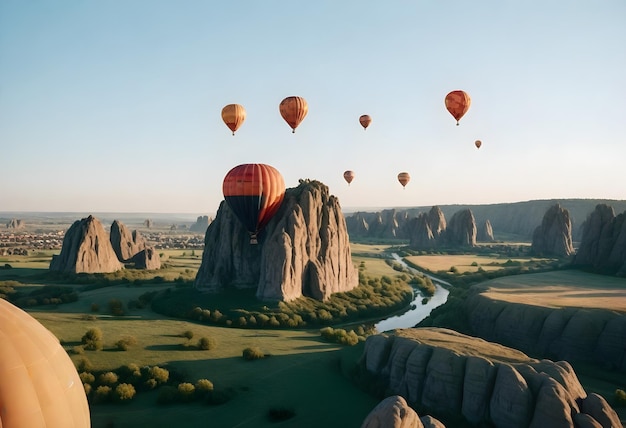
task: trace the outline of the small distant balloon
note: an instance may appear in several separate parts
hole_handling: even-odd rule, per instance
[[[445,105],[450,114],[455,118],[457,122],[457,127],[459,124],[459,120],[465,115],[469,108],[471,103],[471,99],[467,93],[461,90],[456,90],[447,94],[445,98]]]
[[[480,148],[482,144],[481,140],[476,140],[475,143],[476,148]]]
[[[343,173],[343,176],[348,185],[352,182],[355,176],[354,171],[348,170]]]
[[[292,133],[295,133],[295,130],[307,115],[308,111],[308,104],[304,98],[296,96],[291,96],[282,100],[279,106],[279,110],[282,117],[289,125],[292,129]]]
[[[372,119],[369,115],[365,114],[360,116],[359,121],[362,127],[363,127],[365,131],[370,124],[371,124],[372,120]]]
[[[222,118],[224,122],[231,131],[233,136],[246,119],[246,112],[243,106],[239,104],[229,104],[224,107],[221,112]]]
[[[399,182],[400,182],[404,189],[410,180],[410,174],[407,172],[400,172],[397,177]]]

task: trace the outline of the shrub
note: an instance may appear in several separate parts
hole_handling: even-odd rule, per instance
[[[154,366],[149,368],[149,377],[150,379],[154,379],[158,384],[166,383],[168,381],[169,377],[169,371],[166,369],[156,366]]]
[[[198,344],[198,348],[201,350],[210,350],[215,348],[216,347],[216,343],[215,339],[211,338],[203,337],[199,339]]]
[[[118,382],[118,375],[114,372],[105,372],[107,373],[102,373],[98,378],[98,382],[103,385],[107,385],[111,386]]]
[[[92,386],[88,383],[83,383],[84,390],[86,395],[87,395],[88,397],[92,390]]]
[[[110,386],[104,385],[100,385],[102,386],[97,387],[95,391],[95,394],[94,399],[96,403],[101,403],[109,401],[111,397],[111,392],[112,390]]]
[[[185,330],[187,331],[183,332],[182,337],[184,337],[190,340],[192,339],[194,335],[193,331],[189,330]]]
[[[92,373],[86,372],[81,372],[79,375],[80,378],[83,383],[91,384],[91,383],[95,382],[95,377]]]
[[[214,390],[214,386],[212,382],[206,379],[199,379],[195,384],[195,386],[196,394],[201,395],[205,395],[209,392]]]
[[[122,383],[115,388],[114,394],[116,401],[127,402],[133,399],[136,393],[134,386],[132,384]]]
[[[244,359],[249,361],[254,360],[261,359],[265,357],[265,355],[262,350],[258,347],[249,347],[244,349],[242,355]]]
[[[621,389],[617,389],[615,392],[615,406],[617,407],[621,407],[626,406],[626,391],[625,391]]]
[[[195,395],[195,387],[193,384],[186,382],[182,383],[179,383],[177,388],[178,396],[179,397],[181,401],[185,401],[185,402],[193,400]]]
[[[126,351],[131,346],[136,344],[137,343],[137,339],[133,336],[126,336],[118,340],[115,344],[116,348],[121,351]]]
[[[95,327],[90,329],[83,335],[81,339],[81,343],[83,344],[85,349],[90,350],[101,350],[103,347],[103,332],[97,327]]]
[[[120,299],[114,298],[109,301],[109,309],[111,314],[116,316],[120,316],[124,315],[124,307],[122,302]]]
[[[88,372],[92,371],[93,367],[93,365],[88,358],[81,358],[77,363],[76,365],[78,372]]]
[[[79,355],[84,354],[84,352],[85,350],[83,345],[79,345],[72,347],[71,353]]]

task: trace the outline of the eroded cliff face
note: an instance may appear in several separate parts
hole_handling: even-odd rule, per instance
[[[598,364],[610,369],[626,372],[626,317],[620,313],[604,309],[564,308],[543,307],[502,301],[490,298],[481,294],[485,287],[473,286],[465,302],[464,308],[472,334],[488,340],[510,346],[532,355],[539,355],[554,359]]]
[[[394,330],[393,334],[381,334],[368,337],[360,363],[362,368],[378,379],[388,393],[402,396],[413,409],[431,414],[452,426],[461,421],[479,426],[512,427],[574,427],[574,421],[587,421],[593,426],[614,427],[620,426],[619,417],[601,396],[594,394],[587,395],[569,363],[565,361],[534,360],[517,350],[445,329],[431,328]]]
[[[551,256],[566,257],[574,254],[574,249],[572,239],[572,222],[570,216],[569,211],[558,204],[555,204],[547,210],[543,217],[541,225],[536,228],[533,234],[531,250],[533,254],[541,256]]]
[[[582,225],[583,232],[581,242],[573,262],[577,266],[587,267],[607,273],[617,273],[621,275],[626,275],[626,211],[616,216],[612,207],[605,204],[599,204]]]
[[[287,189],[281,208],[260,234],[258,244],[251,246],[248,234],[226,203],[222,202],[214,221],[209,225],[205,237],[205,246],[202,262],[195,281],[195,288],[206,291],[218,291],[229,288],[256,288],[258,299],[290,301],[302,296],[306,296],[325,301],[332,293],[350,290],[358,285],[358,273],[352,262],[348,235],[344,217],[337,198],[329,194],[328,187],[317,181],[301,180],[299,187]]]
[[[59,255],[54,255],[51,261],[49,269],[55,271],[78,273],[104,273],[115,272],[124,268],[123,264],[119,261],[113,249],[108,235],[99,220],[91,216],[75,221],[65,234],[61,251]]]

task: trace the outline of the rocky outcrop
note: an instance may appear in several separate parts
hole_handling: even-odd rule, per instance
[[[15,219],[11,219],[6,225],[7,228],[12,229],[21,229],[25,228],[25,222],[21,219],[17,219],[13,218]]]
[[[626,316],[620,313],[604,309],[562,308],[543,307],[497,300],[481,294],[485,287],[473,286],[466,300],[464,309],[468,320],[469,333],[490,341],[513,347],[531,355],[539,355],[554,359],[598,364],[606,368],[626,372]]]
[[[190,226],[189,230],[193,232],[205,233],[212,219],[205,215],[206,216],[198,216],[196,222],[192,225]]]
[[[398,238],[403,239],[408,236],[407,225],[410,220],[408,212],[404,210],[388,209],[378,212],[368,213],[358,212],[349,217],[349,224],[346,218],[346,225],[352,236],[367,236],[372,238],[385,239],[391,239]]]
[[[427,416],[420,418],[416,412],[410,407],[402,396],[398,395],[393,395],[382,400],[368,415],[362,424],[360,428],[446,428],[443,424],[437,420],[427,415]]]
[[[103,273],[119,271],[124,267],[113,250],[109,237],[99,220],[91,216],[75,221],[65,234],[60,254],[53,256],[49,269],[53,271],[80,273]]]
[[[144,250],[147,246],[146,242],[142,235],[136,230],[131,231],[121,222],[117,220],[114,220],[111,226],[110,233],[110,238],[111,244],[120,262],[129,262],[135,255]]]
[[[477,233],[476,240],[480,242],[495,242],[492,226],[489,220],[487,218],[481,226],[477,228]]]
[[[587,395],[570,364],[566,361],[534,360],[517,350],[445,329],[429,328],[395,330],[392,334],[381,334],[368,337],[359,364],[362,370],[367,371],[388,393],[402,396],[411,407],[433,415],[450,426],[469,424],[477,426],[513,427],[574,427],[574,418],[607,427],[619,426],[619,417],[601,396]]]
[[[574,266],[590,268],[599,272],[626,275],[626,211],[615,216],[613,208],[605,204],[599,204],[583,223],[582,239],[573,261]]]
[[[258,299],[288,301],[304,296],[325,300],[333,293],[351,290],[358,285],[358,274],[352,262],[348,235],[344,217],[337,198],[329,194],[328,187],[317,181],[301,180],[299,187],[287,189],[280,209],[259,235],[259,244],[250,244],[249,235],[226,203],[222,202],[215,218],[206,231],[203,258],[195,280],[195,287],[200,290],[214,292],[229,288],[255,288]]]
[[[539,256],[547,256],[568,257],[574,253],[574,249],[572,239],[572,224],[568,210],[562,207],[557,203],[547,210],[543,218],[541,225],[536,228],[533,234],[531,250],[532,253]]]
[[[476,246],[476,239],[477,231],[475,219],[471,210],[469,209],[465,209],[456,212],[452,217],[442,235],[446,246],[459,247],[471,247]]]
[[[133,263],[136,269],[157,270],[161,268],[161,261],[159,255],[153,247],[147,247],[133,256],[130,260],[131,263]]]
[[[410,247],[414,249],[429,249],[437,247],[437,242],[428,221],[428,215],[425,213],[421,213],[409,223],[412,231],[410,235]]]

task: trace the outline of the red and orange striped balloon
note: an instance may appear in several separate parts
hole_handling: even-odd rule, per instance
[[[252,244],[257,242],[257,235],[276,213],[280,207],[285,195],[285,186],[283,177],[278,170],[271,166],[264,164],[241,164],[231,169],[224,178],[223,185],[223,192],[226,202],[250,234]]]
[[[461,90],[456,90],[447,94],[445,98],[445,105],[450,114],[455,118],[457,122],[457,126],[459,125],[459,121],[467,112],[470,106],[471,102],[469,95],[465,92]]]
[[[243,106],[239,104],[230,104],[225,106],[222,110],[221,115],[224,122],[231,131],[233,136],[246,119],[246,112]]]
[[[307,115],[308,111],[308,104],[304,98],[296,96],[291,96],[282,100],[279,106],[279,110],[282,117],[289,125],[292,129],[292,133],[295,133],[295,130]]]

